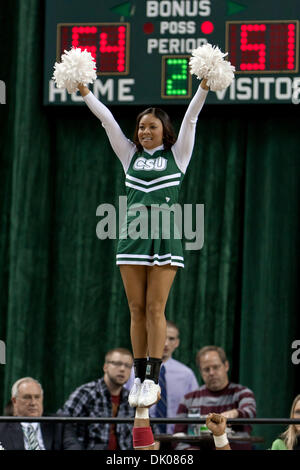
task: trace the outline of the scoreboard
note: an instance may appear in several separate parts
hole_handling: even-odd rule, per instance
[[[94,94],[106,104],[148,105],[177,104],[187,104],[200,82],[189,74],[189,61],[192,50],[206,43],[219,46],[223,52],[228,52],[228,58],[236,69],[235,79],[229,88],[222,91],[209,93],[207,102],[214,104],[276,103],[298,103],[300,99],[299,47],[300,1],[250,0],[90,0],[46,0],[45,17],[44,84],[44,105],[78,105],[83,103],[79,93],[70,95],[65,90],[57,89],[52,78],[55,60],[59,62],[62,53],[74,47],[88,50],[94,58],[97,69],[97,80],[90,87]]]

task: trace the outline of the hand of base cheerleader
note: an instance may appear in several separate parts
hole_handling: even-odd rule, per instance
[[[207,416],[206,421],[206,425],[213,434],[216,450],[231,450],[229,444],[226,432],[226,424],[227,420],[225,416],[216,413],[212,413]]]

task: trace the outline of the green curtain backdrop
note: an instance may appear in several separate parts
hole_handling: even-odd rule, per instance
[[[96,236],[96,208],[103,203],[118,204],[118,197],[125,194],[123,168],[114,155],[100,123],[85,107],[48,109],[42,106],[43,22],[43,2],[36,0],[13,0],[0,15],[1,80],[5,81],[7,89],[7,105],[0,105],[0,215],[1,221],[0,244],[0,339],[6,342],[6,365],[0,365],[0,401],[3,406],[9,400],[11,384],[21,376],[30,375],[41,381],[45,391],[45,409],[51,413],[61,406],[71,391],[79,385],[102,375],[103,358],[106,350],[117,346],[130,347],[128,308],[115,258],[116,241],[110,240],[99,241]],[[300,171],[299,138],[300,119],[295,105],[280,107],[204,107],[198,123],[195,149],[181,192],[181,203],[205,204],[205,241],[202,251],[185,251],[186,269],[178,271],[167,306],[167,317],[178,324],[181,331],[181,346],[174,356],[196,370],[195,353],[205,344],[218,344],[225,348],[231,364],[231,378],[253,389],[257,400],[259,417],[288,417],[293,398],[299,391],[299,366],[292,365],[292,341],[300,338],[298,289],[299,279],[299,181]],[[138,108],[125,106],[112,109],[126,135],[131,137]],[[280,430],[275,426],[255,427],[256,434],[265,436],[267,447]],[[178,130],[185,107],[166,107]]]

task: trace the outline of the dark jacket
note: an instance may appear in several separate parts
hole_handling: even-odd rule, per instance
[[[45,450],[82,450],[82,445],[77,441],[75,430],[72,424],[57,423],[49,422],[41,422],[40,424]],[[24,443],[24,437],[22,428],[20,422],[2,422],[0,425],[0,443],[5,450],[25,450]]]

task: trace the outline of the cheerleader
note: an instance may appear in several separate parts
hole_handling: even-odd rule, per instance
[[[134,358],[135,381],[129,395],[130,406],[142,408],[149,407],[158,401],[160,397],[159,375],[166,334],[165,308],[169,293],[178,268],[184,268],[182,245],[171,207],[178,202],[179,190],[193,151],[197,119],[205,101],[209,89],[221,89],[229,85],[232,79],[228,71],[225,85],[222,68],[224,54],[217,48],[207,45],[196,50],[191,62],[191,73],[195,73],[199,78],[203,78],[185,113],[177,139],[168,115],[161,108],[150,107],[138,115],[133,140],[128,140],[118,125],[109,109],[95,97],[86,85],[95,79],[95,70],[93,76],[89,75],[89,66],[83,65],[88,53],[76,49],[66,53],[61,64],[55,64],[56,70],[54,76],[59,87],[66,87],[70,93],[78,89],[87,105],[102,123],[113,149],[124,169],[128,212],[120,233],[116,258],[116,262],[119,266],[128,302],[131,318],[130,334]],[[158,221],[155,226],[151,226],[152,219],[152,209],[162,206],[169,221],[167,228]],[[132,234],[133,223],[140,208],[140,222],[151,229],[149,233],[139,238]]]

